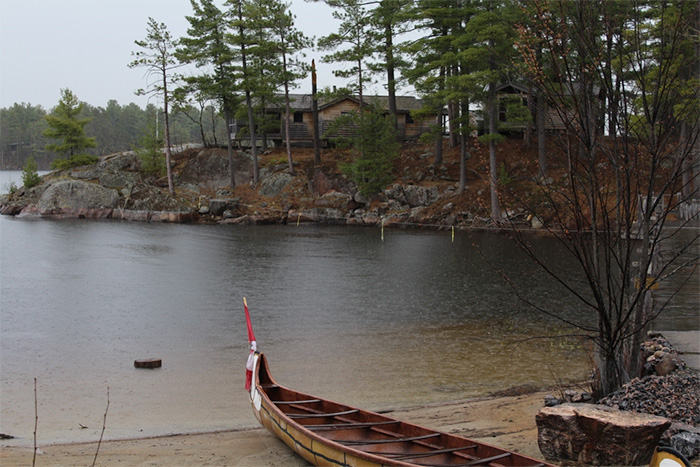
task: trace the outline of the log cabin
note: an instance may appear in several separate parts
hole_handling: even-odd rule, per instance
[[[313,115],[312,106],[313,102],[311,94],[290,94],[290,142],[293,147],[309,147],[313,145]],[[424,102],[412,96],[397,96],[397,120],[400,142],[415,141],[423,134],[436,125],[437,115],[419,119],[413,117],[411,113],[423,108]],[[331,136],[328,131],[332,122],[339,116],[357,111],[360,105],[357,95],[319,99],[318,105],[319,132],[322,145],[328,146]],[[275,101],[265,105],[264,112],[269,123],[264,136],[275,145],[281,145],[286,140],[284,95],[279,95]],[[234,119],[230,124],[231,137],[244,146],[250,143],[245,141],[247,121]],[[388,115],[388,96],[364,96],[363,106],[376,105]],[[446,114],[442,112],[439,119],[444,132]],[[256,125],[256,135],[262,140],[262,131]],[[343,135],[351,134],[352,129],[348,129]]]

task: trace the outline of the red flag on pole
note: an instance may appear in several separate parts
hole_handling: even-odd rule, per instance
[[[249,344],[251,348],[248,358],[246,366],[246,374],[245,387],[246,391],[250,391],[252,383],[252,372],[254,364],[254,356],[256,349],[256,342],[252,327],[249,311],[246,298],[244,297],[244,304],[247,328]]]

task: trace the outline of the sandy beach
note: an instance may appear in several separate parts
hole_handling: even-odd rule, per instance
[[[304,466],[308,464],[298,457],[279,440],[262,428],[128,440],[103,441],[100,447],[96,465],[159,466],[190,466],[217,465],[240,466]],[[452,403],[399,409],[391,412],[396,418],[472,438],[541,459],[537,441],[535,415],[542,406],[546,392],[540,391],[523,395],[472,399]],[[58,466],[91,465],[97,449],[97,442],[91,443],[67,444],[39,446],[36,462],[38,466]],[[24,466],[32,464],[32,448],[11,447],[5,443],[0,453],[0,464],[4,466]]]

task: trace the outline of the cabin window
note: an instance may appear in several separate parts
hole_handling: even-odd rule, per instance
[[[501,122],[507,122],[507,107],[506,103],[502,100],[499,104],[498,116],[498,120]]]
[[[409,124],[415,123],[413,118],[411,114],[409,113],[407,113],[406,116],[406,123]]]
[[[296,123],[303,123],[303,112],[294,112],[293,117],[293,122]]]

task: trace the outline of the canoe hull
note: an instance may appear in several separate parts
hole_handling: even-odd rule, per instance
[[[261,354],[255,354],[250,399],[256,417],[261,424],[309,463],[316,466],[383,466],[414,467],[420,465],[447,465],[534,466],[542,467],[550,464],[463,437],[440,432],[375,413],[298,392],[277,384],[270,374],[265,357]]]

